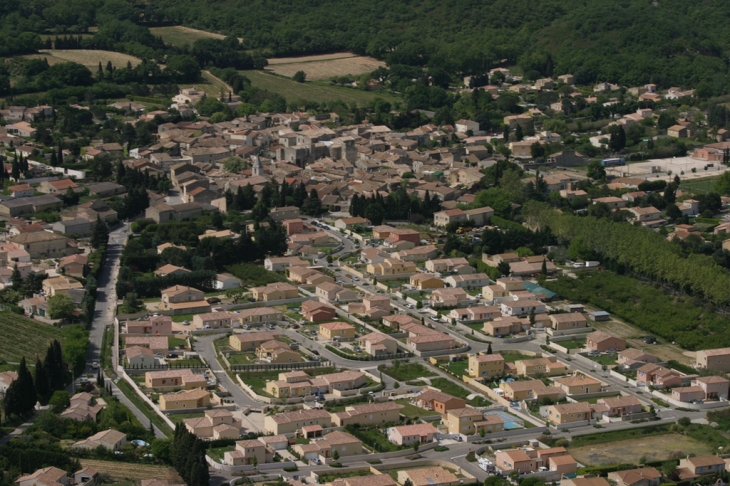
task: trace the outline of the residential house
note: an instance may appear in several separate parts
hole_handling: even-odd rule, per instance
[[[557,376],[565,374],[569,368],[566,365],[559,361],[552,355],[551,357],[522,360],[515,361],[514,365],[516,372],[519,376],[527,376],[531,377],[538,376]]]
[[[152,368],[156,366],[157,360],[155,359],[153,351],[148,348],[137,346],[133,346],[125,349],[125,359],[128,367],[132,368],[141,369]]]
[[[297,287],[295,287],[287,283],[276,282],[278,283],[271,283],[265,286],[251,288],[251,297],[256,301],[266,301],[264,302],[297,298],[299,295]]]
[[[192,322],[196,329],[209,329],[230,328],[234,316],[225,311],[221,311],[219,312],[214,312],[194,315]]]
[[[247,351],[251,352],[256,350],[258,348],[265,342],[275,339],[279,336],[279,333],[275,331],[264,331],[260,332],[249,332],[232,334],[229,338],[229,344],[234,350],[243,352]]]
[[[358,338],[358,343],[366,353],[372,356],[378,356],[382,354],[393,354],[398,352],[398,345],[396,340],[380,332],[373,332]]]
[[[434,258],[438,255],[438,249],[433,245],[427,245],[423,246],[418,246],[414,248],[393,253],[396,258],[402,261],[419,262],[424,262]]]
[[[550,315],[551,326],[553,330],[560,331],[583,328],[587,327],[587,319],[580,313],[573,312],[575,313],[557,314]]]
[[[703,390],[703,400],[712,399],[728,400],[728,391],[730,383],[726,378],[719,376],[704,376],[696,378],[692,382],[692,386],[696,386]]]
[[[647,363],[655,363],[659,361],[657,357],[636,348],[628,348],[618,353],[618,363],[625,366],[634,367],[642,366]]]
[[[373,403],[362,405],[347,406],[344,411],[332,413],[333,424],[338,427],[344,427],[351,424],[358,424],[362,426],[366,426],[379,425],[387,423],[395,423],[399,421],[401,405],[391,401],[379,403]]]
[[[542,462],[537,456],[535,451],[531,449],[517,449],[505,451],[498,450],[495,455],[495,467],[504,473],[509,473],[515,471],[522,474],[526,474],[537,471]]]
[[[156,371],[149,371],[145,373],[145,379],[144,383],[145,387],[161,391],[167,389],[181,388],[187,390],[197,388],[205,388],[207,385],[207,379],[201,374],[195,373],[191,370],[186,368],[178,369]]]
[[[264,464],[273,462],[274,454],[273,450],[267,447],[265,443],[259,440],[251,439],[238,441],[237,440],[234,451],[228,451],[224,453],[224,463],[231,466],[236,466],[258,464]]]
[[[259,308],[242,309],[236,314],[232,316],[232,323],[237,320],[242,325],[259,325],[278,322],[283,320],[283,313],[275,308],[269,307],[257,307]]]
[[[323,428],[328,428],[332,426],[332,421],[331,414],[325,410],[321,409],[312,409],[306,410],[302,409],[297,411],[268,415],[265,418],[264,427],[266,431],[275,435],[286,434],[291,434],[305,426],[318,425]]]
[[[154,271],[154,275],[157,277],[164,277],[170,275],[180,275],[191,272],[190,270],[170,264],[166,264]]]
[[[617,486],[659,486],[661,483],[662,474],[655,467],[643,467],[641,468],[617,471],[608,473],[608,480],[615,482]]]
[[[126,321],[126,334],[132,334],[165,335],[172,335],[172,319],[168,316],[152,316],[148,321]]]
[[[466,291],[461,288],[444,288],[442,289],[437,289],[432,292],[431,300],[434,307],[458,307],[459,305],[466,304],[469,300]]]
[[[556,385],[564,390],[569,395],[575,395],[593,393],[597,393],[601,391],[603,386],[602,382],[594,378],[581,374],[577,373],[571,376],[555,380]]]
[[[465,221],[468,219],[468,215],[462,210],[457,208],[438,212],[434,214],[434,225],[437,226],[444,227],[450,223],[455,222]]]
[[[712,456],[701,456],[681,458],[677,471],[679,477],[684,480],[693,479],[702,476],[712,476],[720,474],[725,471],[725,462],[722,457],[710,455]]]
[[[500,304],[503,317],[504,316],[524,316],[533,312],[536,314],[546,313],[547,310],[546,305],[539,301],[535,300],[518,300],[516,301],[504,301]]]
[[[417,273],[410,276],[409,280],[409,284],[419,290],[426,290],[444,288],[444,281],[440,279],[429,274],[423,273]]]
[[[440,273],[449,273],[453,272],[458,273],[474,273],[474,268],[470,266],[468,260],[462,257],[456,257],[458,258],[453,258],[429,260],[425,263],[425,267],[429,272]]]
[[[8,241],[15,244],[21,249],[27,252],[32,259],[53,258],[60,258],[76,252],[75,248],[71,246],[71,240],[63,236],[45,231],[37,231],[24,233],[9,237]]]
[[[319,333],[322,338],[326,340],[350,340],[355,338],[355,334],[356,328],[348,323],[342,322],[330,322],[330,323],[319,324]]]
[[[207,390],[198,388],[199,389],[183,390],[174,393],[159,395],[159,408],[164,411],[188,409],[205,408],[210,404],[210,395]]]
[[[632,396],[620,396],[616,397],[599,398],[596,402],[595,411],[602,412],[611,417],[618,416],[630,415],[643,412],[643,408],[638,399]]]
[[[543,399],[548,399],[557,402],[565,398],[565,393],[560,387],[551,387],[547,386],[540,380],[519,380],[521,381],[503,382],[499,385],[500,389],[504,391],[504,398],[514,401],[520,401],[529,399],[539,401]]]
[[[227,439],[235,439],[241,436],[241,431],[242,425],[241,420],[235,419],[230,411],[223,409],[212,409],[204,411],[204,417],[199,417],[184,419],[183,423],[189,432],[202,439],[210,439],[214,440]]]
[[[398,471],[398,484],[406,484],[409,482],[414,486],[450,486],[459,484],[460,480],[453,472],[440,466],[432,466],[401,470]]]
[[[501,315],[501,308],[497,306],[479,306],[477,307],[459,308],[451,310],[449,316],[463,322],[472,323],[479,322],[500,317]]]
[[[699,368],[725,372],[730,372],[730,348],[716,348],[714,349],[700,350],[696,352],[696,367]]]
[[[621,351],[626,349],[626,342],[624,339],[613,336],[601,331],[595,331],[595,332],[588,334],[586,338],[586,348],[592,351],[604,352],[610,350]]]
[[[443,415],[450,410],[455,409],[464,408],[466,402],[464,400],[431,388],[425,388],[422,393],[421,393],[415,397],[417,406]]]
[[[389,440],[397,445],[410,446],[414,444],[423,444],[433,442],[434,438],[438,434],[438,430],[434,426],[429,423],[421,423],[419,424],[399,426],[389,428],[385,431]]]
[[[466,407],[465,408],[453,409],[446,412],[443,422],[445,423],[449,434],[458,434],[467,436],[476,434],[500,432],[503,430],[504,422],[497,414],[486,414],[474,408]]]
[[[592,417],[592,410],[590,404],[583,402],[578,402],[574,403],[553,405],[548,407],[547,420],[556,425],[561,425],[579,422],[589,421]]]
[[[468,359],[468,370],[469,376],[476,378],[481,378],[492,379],[504,375],[505,369],[505,361],[502,355],[498,353],[496,354],[478,354],[470,355]]]
[[[475,288],[480,288],[490,283],[490,280],[487,274],[483,273],[470,273],[472,274],[454,275],[448,276],[443,279],[445,283],[454,288],[466,288],[470,289]]]
[[[315,291],[316,295],[320,300],[322,302],[346,302],[359,299],[357,293],[352,290],[345,288],[331,282],[322,282],[316,286]]]
[[[308,444],[295,444],[292,449],[299,454],[302,459],[306,461],[314,459],[318,459],[322,462],[332,458],[336,454],[340,457],[344,457],[362,454],[362,443],[360,440],[348,433],[340,431],[333,431],[326,435],[320,439],[312,441]]]
[[[86,270],[88,261],[88,257],[84,255],[70,255],[65,257],[61,258],[57,267],[57,271],[62,274],[77,277],[84,277]]]
[[[206,312],[210,312],[210,306],[204,299],[205,295],[202,291],[189,287],[180,285],[176,285],[161,291],[161,301],[160,308],[163,310],[172,310],[176,314]]]
[[[60,485],[67,486],[71,484],[67,475],[66,471],[55,467],[49,467],[40,469],[31,474],[22,476],[15,480],[15,484],[19,486],[56,486]]]
[[[101,447],[111,451],[119,451],[123,445],[127,444],[126,434],[113,429],[109,429],[97,433],[81,441],[76,442],[72,445],[72,449],[81,449],[94,450]]]
[[[302,303],[301,312],[304,318],[309,322],[318,322],[329,321],[335,318],[336,314],[335,308],[329,305],[313,300],[309,300]]]

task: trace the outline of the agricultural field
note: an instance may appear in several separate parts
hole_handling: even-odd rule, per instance
[[[37,54],[33,54],[22,57],[30,59],[36,58],[41,59],[47,59],[50,65],[58,64],[66,62],[73,62],[81,64],[85,66],[95,73],[100,62],[105,66],[108,61],[111,61],[113,66],[119,68],[126,67],[128,62],[135,66],[141,63],[141,60],[133,56],[116,52],[101,50],[91,50],[74,49],[70,50],[42,50]]]
[[[297,71],[305,71],[307,80],[322,80],[342,76],[351,75],[355,76],[373,71],[380,67],[384,67],[385,63],[370,57],[360,56],[350,53],[333,54],[288,58],[268,59],[269,64],[266,70],[291,78]]]
[[[365,105],[379,98],[391,102],[397,101],[396,97],[386,92],[374,91],[365,91],[357,89],[331,85],[330,83],[322,81],[299,83],[287,78],[262,71],[241,71],[251,82],[253,86],[262,89],[281,95],[289,101],[311,101],[320,103],[340,100],[346,103],[354,103],[361,106]]]
[[[174,46],[182,46],[186,44],[192,45],[196,40],[203,39],[225,39],[225,35],[204,31],[182,26],[170,26],[166,27],[154,27],[149,29],[154,36],[161,37],[164,43]]]
[[[180,88],[194,88],[200,91],[204,92],[210,96],[220,97],[222,91],[227,94],[232,89],[225,82],[218,78],[208,71],[202,71],[201,75],[202,79],[199,83],[179,85]]]
[[[665,434],[583,446],[581,447],[569,448],[569,452],[579,463],[594,466],[604,466],[614,464],[634,463],[640,458],[644,457],[648,461],[661,461],[673,458],[684,457],[689,454],[700,456],[714,453],[712,448],[695,439],[679,434]]]
[[[700,194],[705,194],[712,191],[714,183],[720,176],[712,176],[710,177],[706,177],[695,179],[681,181],[680,188],[681,190]]]
[[[132,468],[129,464],[121,462],[82,459],[80,460],[82,467],[90,467],[98,471],[103,474],[108,474],[112,480],[117,481],[131,480],[132,481],[139,481],[147,479],[164,479],[168,480],[172,483],[182,483],[182,480],[175,470],[170,467],[136,464]]]
[[[63,345],[63,331],[55,327],[37,322],[16,314],[8,312],[0,312],[0,360],[16,363],[24,356],[30,364],[34,364],[36,356],[44,357],[48,346],[54,339],[58,339]]]

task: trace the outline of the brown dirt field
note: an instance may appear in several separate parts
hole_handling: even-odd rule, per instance
[[[117,481],[128,480],[139,481],[145,479],[166,479],[171,482],[182,483],[182,480],[175,470],[169,467],[134,464],[119,462],[82,459],[80,460],[82,467],[91,467],[102,473],[109,474],[110,478]]]
[[[654,345],[646,344],[643,340],[647,333],[631,325],[613,318],[609,321],[603,322],[595,322],[589,321],[589,325],[595,329],[604,331],[616,336],[626,339],[628,344],[632,347],[639,349],[656,356],[662,361],[674,360],[680,363],[689,365],[694,364],[694,352],[688,351],[684,351],[679,347],[661,340],[662,344]],[[586,305],[586,312],[590,308]],[[591,308],[591,311],[596,310]]]
[[[694,453],[699,456],[713,453],[710,448],[698,441],[678,434],[667,434],[657,436],[585,446],[576,448],[569,448],[569,453],[581,464],[592,466],[603,466],[622,463],[636,463],[640,457],[644,457],[651,461],[659,461],[668,460],[670,456],[681,457]]]
[[[38,54],[23,56],[27,58],[46,58],[50,65],[66,62],[75,62],[85,66],[95,73],[100,61],[104,67],[108,61],[111,61],[114,66],[118,68],[127,66],[128,61],[134,66],[140,64],[141,60],[132,56],[116,52],[100,50],[43,50]]]
[[[192,44],[196,40],[206,38],[221,39],[225,39],[225,35],[205,31],[183,26],[169,26],[167,27],[154,27],[149,29],[151,33],[162,38],[164,42],[173,45],[182,45],[186,43]],[[237,38],[242,42],[243,38]]]
[[[305,72],[308,80],[317,80],[328,79],[335,76],[356,75],[373,71],[379,67],[384,66],[386,64],[371,57],[360,56],[356,56],[349,54],[342,54],[348,57],[332,57],[328,59],[316,60],[312,58],[321,58],[326,56],[311,56],[304,58],[290,58],[286,59],[270,60],[266,70],[271,71],[284,76],[292,77],[296,72],[301,70]],[[290,62],[271,62],[274,61],[284,61],[286,60]],[[334,54],[328,56],[336,56]]]

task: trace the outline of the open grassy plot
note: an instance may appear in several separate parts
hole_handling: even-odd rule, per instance
[[[200,418],[204,417],[204,413],[200,413],[178,414],[169,414],[168,417],[174,424],[181,423],[186,419],[193,418]]]
[[[379,67],[384,67],[386,63],[370,57],[360,56],[349,53],[321,55],[292,58],[269,59],[267,70],[286,76],[291,77],[298,71],[306,72],[306,78],[310,80],[317,80],[328,79],[335,76],[357,75],[374,71]]]
[[[240,373],[243,382],[250,387],[258,394],[270,396],[266,391],[266,382],[272,380],[278,380],[279,371],[267,371],[269,372]]]
[[[713,188],[714,183],[720,176],[713,176],[711,177],[706,177],[682,181],[680,185],[680,189],[684,191],[690,192],[698,194],[705,194],[711,192]]]
[[[220,97],[222,91],[227,95],[231,91],[231,87],[208,71],[202,71],[201,76],[202,79],[197,83],[191,84],[180,85],[180,88],[194,88],[205,93],[210,96]]]
[[[436,376],[436,374],[431,371],[420,363],[407,363],[380,369],[378,370],[381,371],[386,375],[400,381],[406,381],[424,377]]]
[[[359,429],[351,428],[348,425],[346,432],[350,433],[362,441],[364,445],[372,449],[376,452],[393,452],[409,448],[406,446],[400,446],[389,441],[385,434],[378,429],[374,428],[363,428]]]
[[[426,410],[416,406],[410,403],[408,399],[400,399],[395,402],[404,407],[400,411],[400,413],[409,418],[415,420],[419,419],[424,416],[433,416],[438,414],[435,412]]]
[[[85,459],[80,460],[82,467],[90,467],[98,471],[103,474],[108,474],[112,480],[119,481],[127,480],[138,481],[145,479],[165,479],[175,483],[181,483],[182,480],[175,470],[170,467],[138,464],[131,465],[127,463],[112,461],[105,461]]]
[[[556,341],[553,343],[564,347],[569,350],[574,349],[580,349],[585,347],[586,342],[586,338],[584,335],[583,337],[570,340],[562,341]]]
[[[569,448],[569,453],[580,463],[595,466],[601,466],[624,463],[635,463],[639,458],[644,457],[649,461],[660,461],[675,457],[685,457],[688,453],[699,456],[713,453],[710,447],[697,440],[678,434],[663,434],[613,442]]]
[[[186,44],[192,45],[196,40],[203,39],[224,39],[225,35],[200,30],[182,26],[169,26],[165,27],[154,27],[149,29],[152,34],[161,38],[167,44],[174,46],[182,46]]]
[[[44,357],[49,344],[56,338],[64,345],[63,330],[49,325],[40,323],[16,314],[8,312],[0,312],[0,359],[12,363],[19,362],[24,355],[30,364],[34,364],[36,356]]]
[[[116,52],[101,50],[94,50],[72,49],[70,50],[43,50],[38,54],[27,55],[23,57],[32,58],[46,58],[51,65],[67,62],[74,62],[85,66],[95,73],[100,62],[104,67],[109,60],[114,67],[121,68],[126,67],[129,61],[133,67],[141,63],[140,59],[129,55]]]
[[[393,102],[397,98],[388,93],[376,91],[365,91],[358,89],[335,86],[323,81],[317,82],[298,83],[290,79],[261,71],[242,71],[241,73],[251,80],[253,86],[281,95],[289,101],[304,100],[318,102],[324,102],[340,100],[347,103],[355,103],[362,106],[378,98]]]
[[[445,369],[459,377],[465,375],[468,367],[468,360],[464,359],[456,361],[444,361],[441,367]]]
[[[206,450],[206,454],[214,460],[219,463],[223,462],[225,452],[231,452],[235,450],[235,446],[223,446],[225,447],[211,448]]]

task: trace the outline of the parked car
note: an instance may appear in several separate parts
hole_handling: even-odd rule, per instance
[[[170,358],[178,358],[179,356],[178,354],[174,353],[169,353],[167,357]]]
[[[206,299],[207,303],[212,304],[217,304],[221,303],[221,299],[216,297],[213,297]]]
[[[312,350],[311,353],[317,356],[321,355],[320,354],[319,351],[315,350]]]

